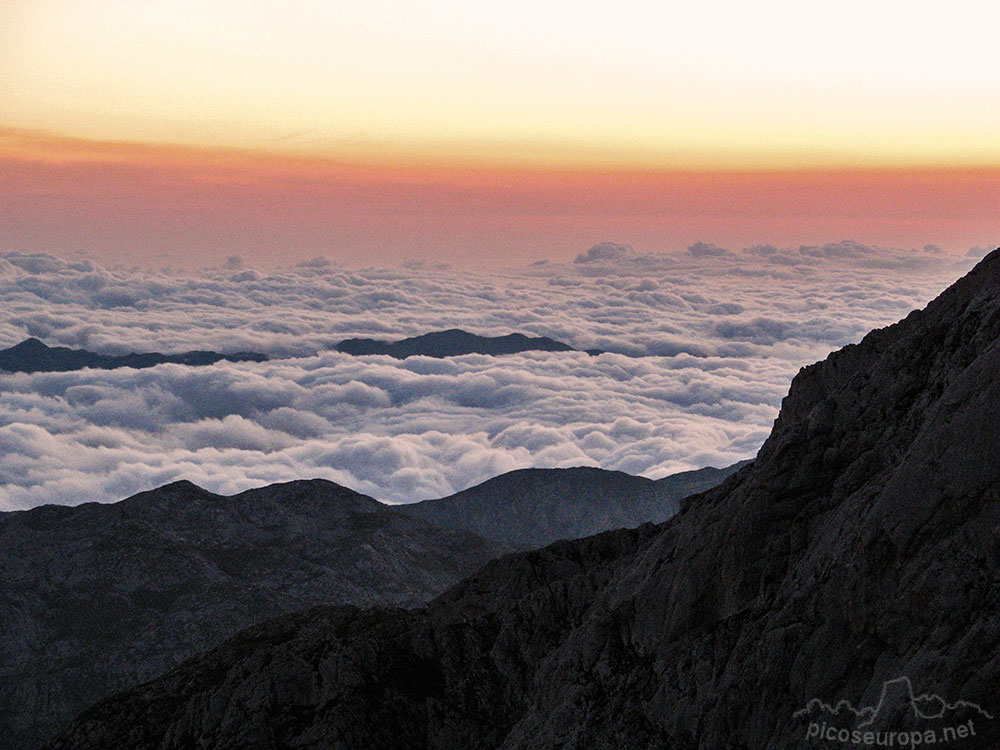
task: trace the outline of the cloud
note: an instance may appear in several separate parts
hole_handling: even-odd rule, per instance
[[[688,247],[688,252],[694,257],[704,257],[708,256],[719,257],[733,257],[736,255],[731,251],[711,243],[707,243],[699,241]]]
[[[589,248],[586,252],[578,254],[574,261],[577,264],[614,261],[624,259],[633,254],[631,245],[625,245],[612,242],[603,242]]]
[[[420,263],[406,269],[348,269],[318,260],[267,272],[229,264],[192,274],[101,267],[91,262],[30,253],[0,254],[0,346],[37,336],[47,342],[118,354],[129,351],[258,350],[274,358],[267,362],[66,373],[0,374],[0,509],[115,499],[182,477],[223,493],[301,477],[325,477],[387,501],[402,502],[448,494],[505,471],[530,466],[593,465],[656,477],[708,464],[720,466],[753,455],[769,430],[789,381],[800,367],[923,304],[966,270],[973,261],[930,250],[888,250],[849,243],[789,248],[763,245],[741,250],[637,254],[625,245],[603,243],[581,254],[581,263],[537,265],[493,274],[471,274]],[[332,351],[333,344],[352,336],[403,337],[454,326],[491,336],[515,331],[562,340],[579,349],[602,349],[605,354],[531,352],[498,358],[476,355],[446,359],[353,357]]]

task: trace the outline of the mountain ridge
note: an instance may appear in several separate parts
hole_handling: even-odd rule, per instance
[[[748,462],[741,462],[722,469],[711,467],[671,475],[657,480],[591,467],[577,467],[561,469],[525,469],[508,472],[447,497],[394,506],[397,512],[431,521],[446,528],[461,529],[523,549],[541,547],[561,539],[577,538],[617,528],[630,528],[649,522],[662,522],[678,511],[680,499],[714,486]]]
[[[245,361],[260,362],[267,361],[267,355],[254,352],[240,352],[229,354],[197,350],[174,354],[146,353],[131,353],[123,355],[102,355],[82,349],[73,349],[61,346],[50,347],[37,338],[31,337],[9,348],[0,350],[0,370],[10,372],[61,372],[79,370],[87,368],[100,369],[115,369],[123,367],[142,369],[168,363],[196,366],[205,366],[221,361],[241,362]]]
[[[245,634],[157,680],[95,706],[70,725],[50,747],[87,748],[128,741],[133,747],[179,748],[195,740],[219,745],[280,744],[286,747],[449,748],[746,748],[777,750],[806,744],[806,728],[793,714],[812,697],[875,705],[886,682],[902,675],[934,693],[991,710],[1000,673],[1000,548],[1000,464],[994,457],[1000,438],[1000,249],[922,309],[799,372],[755,461],[709,491],[688,499],[675,517],[661,525],[608,533],[497,560],[418,610],[320,610],[300,615],[296,622],[260,626],[250,644]],[[995,748],[1000,742],[1000,724],[980,718],[963,748]],[[919,717],[902,718],[898,729],[920,728]]]
[[[503,544],[396,514],[388,506],[325,480],[302,480],[221,497],[183,480],[109,504],[52,505],[0,514],[0,567],[4,583],[0,596],[0,722],[6,748],[35,748],[72,714],[110,692],[148,680],[192,654],[215,645],[238,630],[277,615],[320,604],[419,604],[511,548]]]
[[[392,341],[363,338],[345,339],[334,347],[336,351],[357,356],[374,355],[386,355],[399,359],[405,359],[412,356],[424,356],[440,358],[470,354],[483,354],[495,356],[533,351],[563,352],[580,351],[566,344],[547,337],[530,337],[520,333],[513,333],[502,336],[488,337],[470,333],[461,329],[454,328]],[[594,355],[603,353],[599,350],[587,350],[588,354]]]

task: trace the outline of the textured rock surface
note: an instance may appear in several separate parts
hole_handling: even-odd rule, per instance
[[[17,345],[0,351],[0,370],[19,372],[57,372],[78,370],[86,368],[111,369],[126,367],[140,369],[168,363],[196,366],[208,365],[221,361],[249,361],[260,362],[268,359],[265,355],[252,352],[243,352],[228,354],[206,351],[193,351],[176,354],[144,353],[133,353],[118,356],[98,354],[85,350],[78,350],[65,347],[49,347],[36,338],[29,338]]]
[[[276,485],[230,497],[215,496],[189,483],[176,483],[111,505],[51,506],[0,515],[0,746],[6,748],[36,747],[81,709],[104,696],[147,680],[255,622],[318,604],[412,605],[424,602],[510,548],[463,532],[449,531],[393,512],[389,507],[328,482],[316,480]]]
[[[62,735],[53,747],[566,748],[805,748],[803,726],[792,714],[813,698],[875,705],[886,682],[905,675],[920,691],[979,703],[996,717],[1000,658],[1000,460],[1000,250],[925,308],[806,369],[795,378],[770,437],[755,462],[707,493],[685,502],[679,515],[660,527],[606,534],[499,560],[423,609],[408,611],[320,610],[261,626],[160,679],[87,710]],[[1000,722],[981,720],[976,736],[951,747],[1000,747]]]
[[[665,521],[676,513],[681,499],[715,486],[740,467],[743,463],[722,469],[711,467],[672,475],[656,481],[619,472],[586,467],[563,469],[527,469],[510,472],[448,497],[395,507],[399,512],[433,522],[444,527],[465,530],[524,549],[537,548],[558,540],[583,537],[609,530]]]
[[[389,341],[361,338],[344,340],[335,347],[337,351],[355,355],[386,355],[401,359],[413,356],[425,356],[439,358],[469,354],[503,355],[531,351],[552,351],[556,352],[575,351],[568,345],[547,337],[530,337],[517,333],[495,337],[484,337],[458,329],[450,329],[395,341]],[[591,354],[600,353],[595,350]]]

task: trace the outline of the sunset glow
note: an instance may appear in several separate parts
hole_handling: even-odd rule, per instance
[[[487,7],[456,2],[210,2],[137,3],[95,0],[87,2],[12,2],[1,11],[3,51],[0,91],[6,125],[97,139],[235,147],[369,159],[424,158],[501,162],[716,168],[839,166],[987,165],[1000,162],[995,124],[1000,114],[1000,79],[995,62],[993,33],[1000,23],[996,4],[966,1],[949,4],[945,20],[942,2],[846,2],[821,8],[782,0],[753,4],[726,2],[660,6],[632,1],[606,6],[522,1]]]
[[[699,239],[742,246],[760,243],[796,244],[849,236],[876,243],[919,247],[931,241],[953,251],[988,243],[1000,230],[1000,169],[821,169],[734,171],[586,169],[347,163],[327,158],[266,154],[234,150],[87,141],[8,130],[0,134],[0,206],[7,246],[61,253],[82,251],[112,261],[162,265],[216,262],[234,253],[265,265],[325,255],[356,265],[427,258],[468,267],[567,258],[602,239],[617,238],[644,250],[677,249]]]
[[[848,2],[822,9],[782,0],[750,5],[720,1],[682,7],[626,2],[609,6],[516,2],[486,7],[455,2],[142,3],[20,0],[0,8],[0,190],[4,245],[60,252],[83,250],[114,258],[218,256],[236,250],[263,260],[327,253],[349,261],[429,256],[460,262],[519,260],[569,254],[609,236],[653,250],[707,238],[722,242],[815,242],[848,237],[888,244],[935,242],[958,251],[996,235],[1000,164],[1000,81],[992,36],[1000,21],[998,5],[980,2],[936,3]]]

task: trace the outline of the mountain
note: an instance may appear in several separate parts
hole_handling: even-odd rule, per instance
[[[946,701],[976,703],[993,717],[975,716],[974,734],[950,746],[981,749],[1000,747],[996,686],[1000,678],[1000,460],[1000,251],[996,251],[926,307],[801,371],[794,379],[770,435],[754,461],[713,489],[684,501],[679,513],[663,525],[603,534],[499,559],[424,607],[412,610],[323,608],[262,624],[152,682],[97,704],[77,718],[50,747],[59,748],[283,747],[288,748],[667,748],[782,750],[814,746],[795,711],[812,699],[877,706],[884,684],[902,676]]]
[[[147,368],[166,363],[200,366],[212,364],[222,360],[263,362],[267,360],[266,355],[250,352],[240,352],[232,354],[223,354],[207,351],[191,351],[179,354],[133,353],[119,356],[98,354],[84,350],[77,350],[64,347],[50,347],[36,338],[29,338],[17,345],[0,351],[0,370],[16,372],[48,372],[80,370],[85,368],[104,369],[113,369],[121,367]]]
[[[510,548],[463,532],[451,531],[393,512],[390,507],[326,481],[316,480],[268,486],[229,497],[215,495],[183,481],[112,504],[90,503],[74,507],[50,506],[0,515],[0,726],[4,748],[35,748],[77,712],[102,697],[152,678],[245,627],[280,614],[321,604],[414,605],[426,601]]]
[[[337,351],[354,355],[386,355],[399,359],[415,356],[425,356],[439,358],[469,354],[483,354],[495,356],[532,351],[564,352],[577,351],[568,345],[547,337],[530,337],[517,333],[496,337],[484,337],[458,329],[450,329],[395,341],[385,341],[363,338],[346,339],[335,346]],[[600,354],[599,350],[587,350],[591,354]]]
[[[752,459],[740,461],[722,468],[709,467],[672,474],[654,481],[663,489],[679,500],[695,494],[699,494],[720,484],[729,476],[753,462]]]
[[[47,507],[0,515],[0,567],[5,585],[0,594],[0,671],[0,730],[17,747],[35,747],[47,730],[106,694],[147,680],[249,625],[285,612],[321,604],[420,605],[495,557],[511,551],[567,537],[664,518],[677,511],[678,491],[713,486],[735,467],[687,472],[657,481],[599,469],[537,469],[507,473],[449,498],[408,505],[389,506],[322,480],[273,485],[226,498],[185,482],[174,483],[115,504]]]
[[[448,497],[393,507],[398,512],[429,521],[446,528],[465,530],[524,549],[540,547],[558,540],[582,537],[613,529],[634,527],[647,522],[662,522],[676,513],[682,497],[714,487],[743,464],[722,469],[708,468],[672,475],[656,481],[619,472],[587,467],[560,469],[528,469],[509,472]]]

